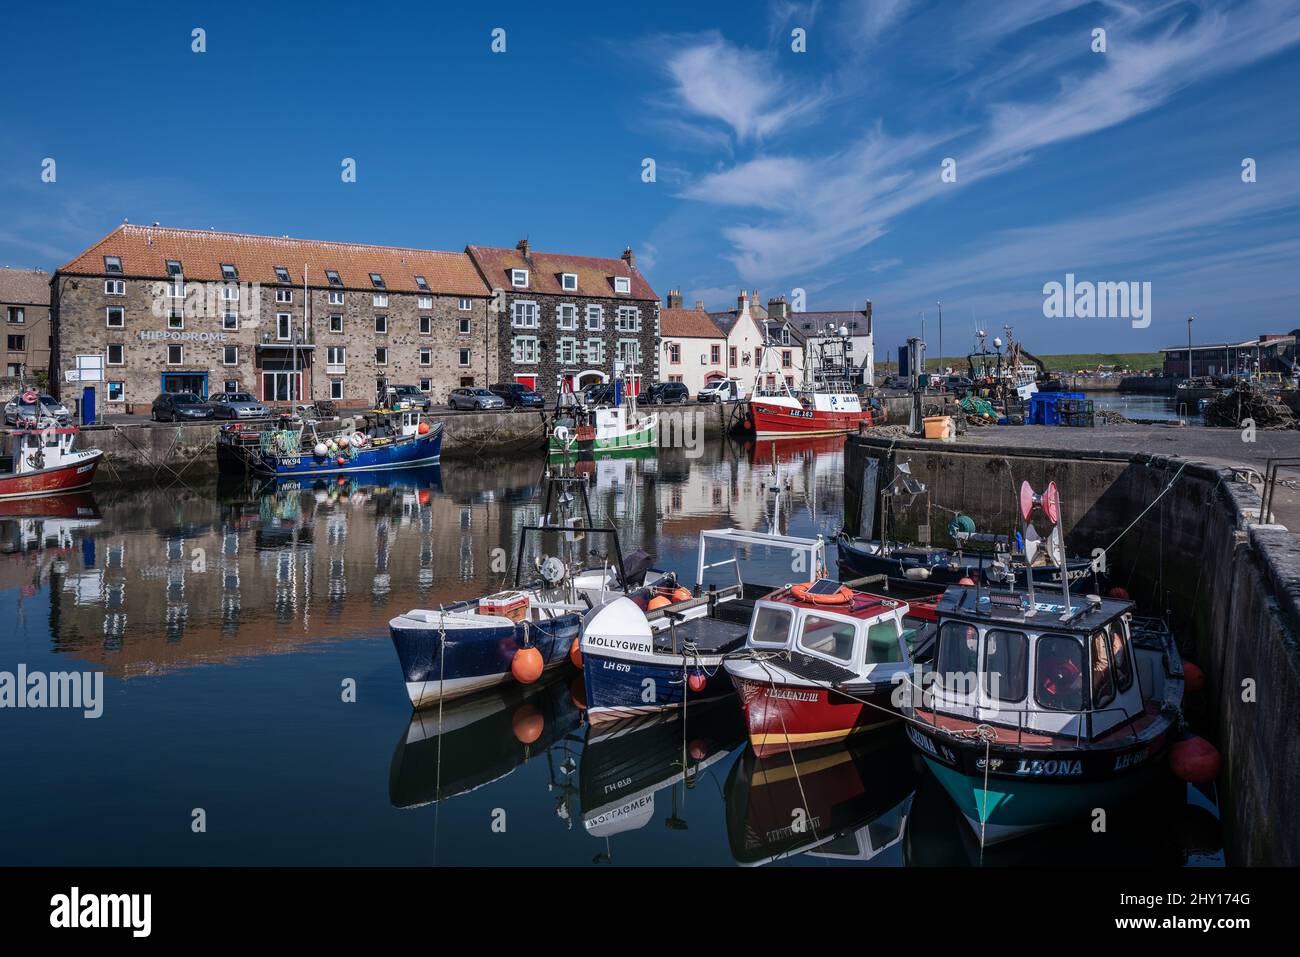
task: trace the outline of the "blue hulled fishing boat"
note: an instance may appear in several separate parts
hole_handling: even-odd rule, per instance
[[[218,461],[222,471],[281,477],[333,475],[350,472],[419,467],[438,463],[444,425],[428,421],[422,413],[411,411],[378,411],[361,416],[359,421],[344,422],[340,428],[326,431],[311,419],[283,419],[273,428],[250,428],[248,424],[236,421],[223,428],[217,439]]]

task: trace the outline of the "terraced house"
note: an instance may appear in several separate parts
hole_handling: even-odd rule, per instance
[[[332,400],[341,407],[371,407],[391,384],[415,384],[442,402],[453,387],[489,385],[497,377],[495,323],[489,323],[488,289],[467,253],[124,224],[55,272],[50,290],[54,327],[53,370],[73,369],[77,354],[103,354],[105,369],[100,405],[106,412],[144,412],[161,391],[248,391],[267,402]]]
[[[577,390],[592,384],[610,381],[621,362],[634,377],[634,389],[658,381],[659,298],[637,268],[633,251],[629,247],[618,260],[535,251],[525,239],[512,249],[470,245],[466,249],[492,293],[497,316],[500,373],[503,380],[524,383],[554,402],[562,388]]]
[[[0,272],[0,317],[3,321],[4,338],[0,342],[0,368],[5,379],[32,385],[48,372],[50,355],[50,326],[49,321],[50,275],[41,270],[3,268]]]

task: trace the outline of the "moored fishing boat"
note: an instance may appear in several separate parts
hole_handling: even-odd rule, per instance
[[[1182,722],[1183,670],[1178,650],[1169,632],[1133,618],[1131,601],[1089,596],[1044,603],[1021,591],[988,591],[968,586],[950,587],[937,607],[939,628],[933,673],[918,687],[910,683],[904,706],[909,738],[984,845],[991,844],[1086,815],[1093,808],[1110,808],[1139,792],[1163,766],[1163,758]]]
[[[654,449],[658,447],[658,414],[642,414],[629,404],[611,407],[602,407],[560,418],[548,437],[548,453],[554,457],[568,453],[594,456]]]
[[[434,464],[439,461],[444,424],[429,422],[422,413],[411,411],[378,411],[362,415],[360,422],[333,430],[324,430],[313,420],[283,420],[277,427],[261,428],[237,421],[222,427],[217,438],[218,464],[223,471],[282,477],[332,475],[350,472],[402,468],[411,468]]]
[[[835,581],[824,579],[781,589],[756,603],[744,653],[729,657],[724,666],[735,686],[746,721],[751,746],[758,757],[833,744],[898,718],[894,694],[914,663],[928,655],[929,641],[905,620],[909,615],[920,620],[933,613],[930,605],[856,591]]]
[[[874,414],[865,409],[847,370],[852,364],[847,352],[849,341],[846,328],[838,332],[831,330],[816,340],[818,361],[806,363],[803,389],[796,391],[781,370],[767,368],[769,359],[776,356],[780,347],[769,339],[764,342],[762,365],[756,373],[754,393],[748,404],[745,425],[760,440],[840,434],[857,431],[861,425],[873,425]]]
[[[0,453],[0,500],[59,495],[88,487],[92,482],[103,453],[98,449],[75,450],[76,427],[49,427],[17,429],[4,433],[5,447]]]

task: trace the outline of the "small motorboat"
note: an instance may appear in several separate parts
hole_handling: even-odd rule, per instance
[[[732,694],[732,685],[722,667],[724,659],[744,646],[754,600],[772,590],[773,585],[745,581],[741,571],[742,549],[757,564],[769,549],[783,553],[778,568],[785,573],[792,567],[821,571],[824,567],[824,540],[810,539],[731,528],[700,532],[695,588],[688,589],[673,582],[615,597],[594,607],[583,619],[581,648],[589,721],[596,723],[638,716]],[[706,573],[731,566],[735,578],[724,585],[705,583]],[[710,542],[731,549],[731,557],[712,562],[706,553]]]
[[[285,417],[270,428],[237,421],[222,427],[217,438],[218,467],[225,472],[283,477],[332,475],[371,470],[415,468],[439,463],[443,429],[442,422],[429,422],[422,412],[378,410],[332,430],[322,429],[317,421],[299,416]]]
[[[78,428],[50,426],[44,427],[22,428],[3,433],[5,447],[0,452],[0,500],[59,495],[85,488],[91,485],[103,454],[99,449],[74,449]]]
[[[858,591],[829,578],[782,588],[756,603],[743,654],[733,655],[724,662],[745,714],[751,747],[759,757],[832,744],[899,718],[895,694],[917,660],[925,660],[930,646],[908,620],[932,616],[933,603],[909,601]]]
[[[904,706],[908,737],[985,846],[1086,815],[1090,809],[1114,807],[1149,784],[1182,721],[1183,669],[1176,644],[1167,629],[1132,615],[1133,602],[1091,595],[1044,602],[1026,592],[958,586],[949,589],[937,606],[938,636],[933,671],[919,686],[910,682]]]

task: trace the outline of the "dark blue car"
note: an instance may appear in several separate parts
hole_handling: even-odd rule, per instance
[[[544,400],[541,394],[520,383],[502,383],[489,386],[489,391],[503,399],[507,407],[514,408],[540,408],[544,406]]]

